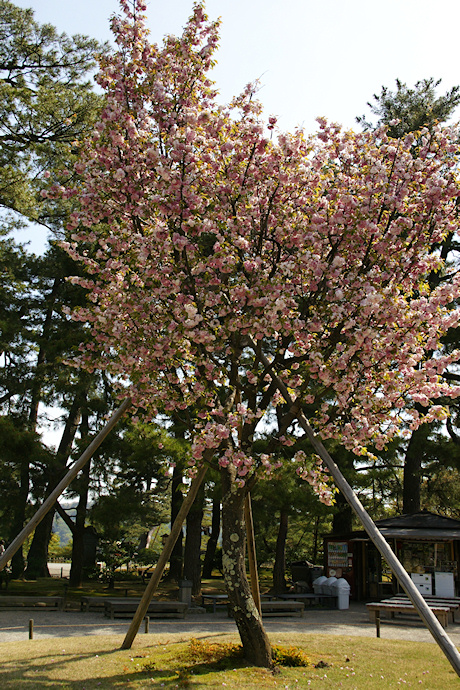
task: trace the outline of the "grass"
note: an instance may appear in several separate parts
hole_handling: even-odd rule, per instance
[[[277,667],[274,672],[249,666],[235,654],[234,643],[239,642],[235,635],[208,635],[194,641],[177,641],[165,638],[159,645],[157,636],[141,635],[130,650],[120,650],[122,636],[104,636],[45,639],[1,644],[2,690],[21,690],[49,688],[67,690],[102,690],[117,688],[140,690],[146,688],[259,688],[323,688],[369,690],[408,687],[430,690],[447,690],[458,686],[458,678],[436,644],[354,637],[350,638],[326,635],[290,634],[272,635],[272,644],[294,647],[304,651],[308,658],[309,666]]]

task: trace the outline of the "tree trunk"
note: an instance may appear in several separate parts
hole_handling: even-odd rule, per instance
[[[223,494],[222,507],[222,527],[223,569],[225,582],[230,605],[241,639],[245,658],[254,665],[268,668],[272,666],[271,646],[262,624],[262,620],[256,608],[251,592],[246,573],[245,562],[245,537],[244,504],[247,491],[243,488],[238,488],[229,469],[222,469]]]
[[[49,477],[45,495],[45,499],[49,496],[64,476],[67,469],[67,464],[80,417],[81,394],[77,393],[71,405],[56,456],[51,466],[46,469]],[[52,524],[55,510],[53,508],[45,517],[35,530],[28,556],[25,574],[27,579],[50,576],[47,565],[48,557],[48,547],[52,531]]]
[[[20,533],[24,526],[26,513],[26,508],[30,485],[30,473],[29,458],[23,456],[21,460],[20,479],[20,483],[17,500],[14,511],[14,517],[10,542]],[[15,580],[23,575],[25,568],[25,562],[22,544],[13,557],[11,562],[12,576]]]
[[[178,462],[173,471],[171,497],[171,525],[173,525],[183,501],[183,496],[180,490],[183,481],[182,472],[182,468]],[[182,573],[183,539],[183,532],[182,529],[171,554],[168,578],[178,581],[182,578]]]
[[[403,514],[409,514],[421,511],[421,490],[422,462],[424,454],[426,440],[431,430],[431,424],[423,424],[412,433],[406,452],[404,464],[403,485]]]
[[[201,532],[203,515],[204,493],[204,482],[200,487],[194,502],[187,516],[186,523],[186,535],[184,551],[184,579],[188,580],[192,582],[192,595],[197,596],[201,594]]]
[[[80,485],[79,500],[76,511],[76,515],[73,533],[72,556],[69,583],[71,587],[81,587],[83,578],[84,554],[84,542],[85,524],[87,512],[88,495],[90,476],[90,469],[91,461],[89,461],[83,469],[79,478]]]
[[[220,495],[213,497],[211,530],[211,533],[207,543],[203,564],[202,577],[208,579],[212,577],[212,573],[215,554],[220,533],[220,522],[221,504]]]
[[[82,470],[78,479],[79,499],[77,507],[74,528],[72,532],[73,537],[72,548],[71,566],[69,580],[70,586],[77,587],[81,587],[83,578],[84,554],[84,538],[87,509],[90,475],[91,460],[89,460]],[[89,437],[89,422],[87,408],[82,414],[82,419],[80,427],[80,435],[81,439],[88,443]]]
[[[345,534],[353,531],[353,512],[344,495],[339,491],[336,495],[336,511],[333,516],[332,531],[333,534]]]
[[[285,575],[286,563],[285,556],[286,542],[288,527],[288,514],[287,510],[280,510],[280,521],[276,545],[274,568],[273,569],[273,589],[275,593],[282,593],[286,591],[286,584]]]
[[[55,510],[51,509],[37,526],[35,530],[33,539],[27,557],[27,567],[24,574],[27,580],[34,580],[43,577],[50,577],[48,566],[48,547],[52,531],[52,527]]]

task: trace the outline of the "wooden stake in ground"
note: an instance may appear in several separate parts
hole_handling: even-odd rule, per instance
[[[291,398],[286,386],[281,380],[271,369],[270,362],[266,356],[257,352],[286,401],[291,407],[301,426],[306,433],[314,449],[331,473],[336,486],[340,490],[355,513],[369,536],[409,597],[413,605],[456,672],[460,677],[460,654],[414,584],[406,571],[366,511],[336,464],[314,432],[301,410]],[[256,351],[256,345],[249,339],[251,346]]]
[[[0,557],[0,572],[12,558],[24,541],[33,531],[52,507],[59,497],[81,470],[117,423],[131,405],[131,401],[128,397],[112,415],[105,426],[98,434],[76,462],[71,467],[67,473],[37,511],[30,521],[16,537]]]
[[[154,593],[157,588],[167,563],[177,540],[183,524],[194,501],[199,488],[203,480],[207,470],[207,466],[203,465],[199,470],[197,475],[193,480],[188,493],[181,507],[172,527],[171,532],[167,539],[154,571],[148,584],[131,623],[122,645],[120,649],[130,649],[134,639],[146,614]]]

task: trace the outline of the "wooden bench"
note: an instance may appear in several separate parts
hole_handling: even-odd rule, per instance
[[[422,595],[424,599],[430,608],[434,606],[448,607],[452,622],[455,622],[455,612],[458,612],[460,608],[460,597],[437,597],[433,595]],[[382,600],[384,603],[411,603],[408,596],[401,594]]]
[[[37,596],[5,595],[0,595],[0,607],[7,608],[50,608],[61,611],[64,609],[65,603],[64,597],[60,596]]]
[[[184,618],[188,607],[185,602],[161,600],[163,601],[156,600],[150,602],[146,615],[155,618]],[[136,612],[141,599],[130,599],[122,598],[118,599],[104,598],[104,614],[112,619],[116,617],[121,617],[130,616]]]
[[[216,608],[218,603],[228,605],[228,598],[227,594],[206,594],[202,593],[201,598],[202,602],[202,606],[205,607],[207,599],[211,602],[213,607],[213,613],[216,613]]]
[[[419,613],[411,603],[383,602],[373,602],[366,604],[367,608],[369,612],[371,621],[374,621],[376,626],[376,633],[377,637],[380,637],[380,624],[381,620],[380,615],[383,610],[388,613],[390,618],[394,618],[394,613],[406,613],[410,614],[415,613]],[[444,628],[447,627],[448,622],[449,608],[445,606],[429,605],[432,611],[438,619],[440,623]]]
[[[89,610],[103,611],[104,607],[104,603],[107,597],[100,597],[82,596],[80,602],[80,610],[88,612]]]
[[[262,599],[261,606],[262,616],[303,616],[304,608],[304,603],[297,601],[275,600],[266,601]],[[233,613],[229,604],[228,609],[228,616],[233,618]]]
[[[301,617],[303,616],[304,608],[304,603],[300,601],[274,600],[269,601],[261,601],[262,616],[287,616],[285,615],[293,616],[297,615]]]
[[[284,594],[279,595],[279,599],[296,601],[309,602],[310,604],[314,604],[318,603],[321,606],[324,601],[329,608],[337,607],[337,601],[338,597],[335,595],[324,594],[314,593],[293,592],[289,592]]]

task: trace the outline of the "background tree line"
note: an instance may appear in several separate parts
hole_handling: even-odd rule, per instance
[[[81,271],[59,247],[59,240],[66,237],[66,221],[72,209],[70,201],[50,199],[46,193],[49,176],[70,176],[85,136],[92,130],[102,100],[91,81],[98,57],[110,49],[87,37],[59,35],[51,25],[37,25],[31,10],[22,10],[9,1],[0,0],[0,347],[0,537],[10,542],[62,477],[70,463],[86,447],[116,404],[110,379],[102,371],[84,372],[69,365],[88,333],[85,323],[71,321],[67,313],[85,299],[80,288],[66,279]],[[84,576],[84,538],[90,524],[97,530],[107,558],[115,565],[124,560],[154,558],[160,537],[178,512],[186,485],[184,477],[189,446],[181,421],[164,414],[150,426],[128,418],[105,443],[63,497],[36,530],[26,555],[21,549],[12,560],[12,576],[34,578],[47,575],[48,552],[54,515],[58,512],[72,533],[72,583],[78,585]],[[460,409],[455,401],[447,424],[432,422],[398,440],[386,451],[375,451],[373,462],[357,461],[353,455],[331,444],[330,450],[373,518],[425,509],[460,518],[459,445]],[[326,509],[296,475],[289,473],[259,485],[253,494],[257,548],[260,562],[274,566],[274,588],[283,589],[286,579],[286,560],[320,561],[321,534],[333,528],[343,531],[353,528],[353,517],[339,493],[335,507]],[[359,116],[358,124],[366,129],[386,125],[395,139],[448,120],[460,103],[460,87],[438,96],[439,80],[424,79],[411,88],[397,80],[394,92],[385,86],[369,105],[374,121]],[[219,482],[210,476],[187,520],[187,527],[171,558],[170,577],[191,579],[198,594],[202,576],[211,576],[220,532]],[[13,239],[14,232],[32,223],[49,229],[47,250],[39,257]],[[454,233],[437,250],[457,267],[458,238]],[[443,343],[447,350],[459,347],[459,332],[451,331]],[[47,441],[47,430],[56,425],[60,435],[55,447]],[[431,289],[450,275],[430,275]],[[151,539],[154,550],[141,551]],[[455,371],[448,376],[459,379]]]

